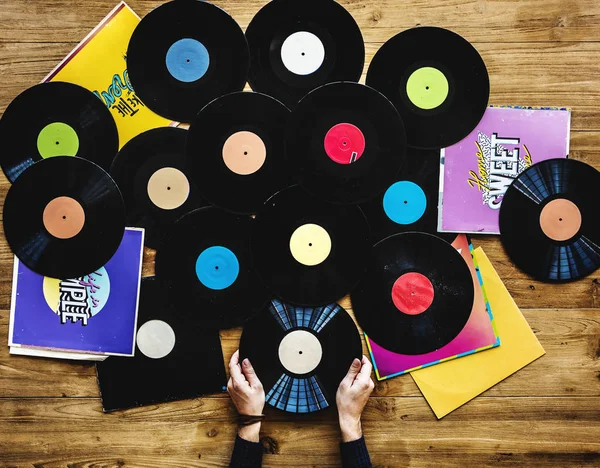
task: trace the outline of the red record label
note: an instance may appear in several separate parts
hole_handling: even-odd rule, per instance
[[[339,164],[350,164],[356,162],[363,155],[366,144],[364,135],[359,128],[349,123],[339,123],[331,128],[327,133],[324,140],[324,146],[326,154],[335,162]]]
[[[392,300],[397,309],[406,314],[411,315],[417,315],[426,311],[432,303],[434,298],[434,291],[431,281],[425,276],[416,272],[412,272],[401,275],[395,282],[392,288]]]

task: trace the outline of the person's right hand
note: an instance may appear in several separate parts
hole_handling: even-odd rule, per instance
[[[347,374],[341,382],[337,390],[336,399],[339,417],[339,421],[343,442],[348,442],[362,438],[361,415],[370,395],[374,388],[374,384],[371,378],[372,365],[364,355],[361,362],[355,358]]]

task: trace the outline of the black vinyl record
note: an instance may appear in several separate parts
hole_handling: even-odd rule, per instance
[[[138,95],[150,109],[162,116],[184,122],[190,122],[202,107],[217,97],[235,91],[241,91],[245,85],[249,64],[248,46],[242,30],[233,18],[221,8],[208,2],[196,0],[174,0],[158,7],[146,15],[133,32],[127,51],[127,62],[130,81]]]
[[[121,190],[125,203],[128,225],[145,228],[144,244],[153,249],[157,248],[164,233],[182,215],[201,206],[201,198],[197,189],[185,167],[185,146],[187,139],[187,130],[168,127],[149,130],[133,138],[120,150],[111,167],[110,173]]]
[[[284,154],[284,131],[290,111],[277,100],[259,93],[238,92],[223,96],[213,101],[201,110],[190,126],[187,148],[187,167],[192,178],[207,200],[220,208],[240,214],[254,214],[271,195],[289,185],[289,176]]]
[[[539,280],[549,282],[567,282],[586,276],[600,267],[600,224],[596,199],[592,195],[593,190],[600,186],[600,172],[591,166],[582,162],[568,159],[551,159],[537,163],[519,174],[506,191],[500,208],[499,223],[502,242],[509,256],[518,267]]]
[[[365,55],[364,42],[359,28],[354,19],[343,6],[332,0],[275,0],[266,4],[253,18],[246,31],[246,36],[250,50],[251,63],[248,81],[253,90],[273,96],[291,108],[309,91],[324,84],[337,81],[349,81],[358,82],[363,70]]]
[[[403,123],[395,108],[382,94],[366,86],[354,83],[331,83],[318,88],[303,98],[292,113],[286,133],[286,153],[291,165],[295,168],[301,186],[310,193],[332,203],[354,203],[366,201],[380,193],[395,180],[396,175],[404,163],[406,138]]]
[[[205,394],[225,391],[226,377],[220,340],[218,332],[205,330],[196,322],[186,314],[181,314],[179,309],[172,307],[167,300],[159,282],[153,277],[142,278],[138,312],[138,324],[134,357],[109,356],[105,361],[95,364],[104,412],[170,401],[197,397]]]
[[[296,307],[273,299],[266,309],[245,325],[240,341],[240,360],[249,359],[264,387],[267,403],[275,408],[293,413],[310,413],[334,406],[337,388],[355,358],[361,359],[362,347],[359,333],[352,319],[342,307],[335,303],[317,307]]]
[[[369,227],[363,214],[358,206],[343,206],[330,204],[308,195],[298,185],[283,190],[268,200],[262,210],[257,214],[252,231],[251,246],[256,269],[267,286],[273,294],[285,301],[296,304],[310,306],[334,302],[350,292],[363,276],[371,251]]]
[[[401,32],[387,41],[377,52],[370,63],[365,84],[378,90],[390,99],[399,111],[406,127],[408,145],[417,148],[437,149],[449,146],[465,138],[479,123],[487,107],[490,89],[488,73],[483,59],[470,43],[454,32],[436,27],[418,27]]]
[[[157,278],[165,283],[171,301],[207,328],[223,329],[238,326],[262,308],[269,299],[269,295],[254,269],[249,248],[249,237],[253,218],[230,214],[214,207],[204,207],[193,211],[185,215],[173,224],[166,234],[157,251],[155,264]]]
[[[405,164],[394,180],[383,192],[372,199],[360,205],[370,225],[373,241],[378,241],[397,233],[412,231],[423,232],[435,235],[451,243],[456,237],[457,233],[441,233],[437,231],[438,217],[439,183],[440,163],[439,150],[421,150],[408,148]]]
[[[91,161],[108,171],[119,147],[119,142],[116,124],[108,108],[94,94],[82,87],[70,83],[58,82],[50,82],[34,86],[22,92],[9,104],[0,120],[0,139],[3,143],[3,149],[0,155],[0,164],[7,178],[12,182],[26,169],[37,161],[56,156],[77,156]]]
[[[471,314],[474,298],[474,284],[469,268],[461,255],[450,244],[435,236],[423,233],[404,233],[394,235],[377,243],[373,250],[373,260],[364,278],[352,294],[352,303],[355,316],[366,334],[381,346],[395,353],[414,355],[432,352],[451,342],[465,326]]]
[[[42,275],[62,279],[81,277],[98,269],[108,262],[120,245],[125,229],[125,212],[123,200],[115,182],[103,169],[91,162],[77,157],[57,156],[35,163],[19,176],[7,193],[3,212],[4,232],[8,243],[14,253],[28,268]]]

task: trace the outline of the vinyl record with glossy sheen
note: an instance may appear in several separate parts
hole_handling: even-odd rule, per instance
[[[190,126],[187,148],[187,169],[196,185],[208,201],[219,207],[232,212],[244,214],[254,214],[272,194],[289,185],[290,176],[284,155],[284,131],[290,112],[283,104],[271,97],[257,93],[239,92],[223,96],[213,101],[201,110]]]
[[[424,354],[439,349],[453,340],[461,331],[470,317],[474,298],[474,288],[472,276],[467,265],[459,253],[448,243],[433,235],[421,233],[405,233],[393,235],[377,243],[373,250],[373,259],[364,278],[352,294],[352,303],[356,318],[366,334],[382,347],[400,354]]]
[[[337,388],[355,358],[361,359],[362,349],[360,335],[352,319],[342,307],[335,303],[317,307],[298,307],[273,299],[265,309],[245,325],[240,341],[240,363],[245,357],[249,359],[264,387],[267,403],[276,408],[293,413],[310,413],[334,406]]]
[[[41,275],[58,278],[75,278],[83,276],[100,268],[113,256],[120,244],[125,230],[125,213],[123,200],[115,182],[103,169],[91,162],[77,157],[54,157],[36,163],[27,169],[10,188],[6,197],[3,214],[4,232],[9,245],[17,257],[28,267]]]
[[[77,156],[91,161],[108,171],[119,147],[119,142],[116,124],[109,110],[94,94],[82,87],[70,83],[58,82],[50,82],[34,86],[22,92],[9,104],[0,121],[0,139],[3,143],[3,148],[0,154],[0,164],[8,179],[12,182],[26,169],[37,161],[55,156]]]
[[[552,159],[537,163],[521,173],[508,188],[503,198],[500,210],[499,224],[502,242],[508,254],[518,267],[538,279],[547,282],[567,282],[586,276],[600,267],[600,224],[597,202],[591,193],[600,185],[600,173],[593,167],[582,162],[568,159]]]
[[[213,207],[205,207],[190,212],[174,223],[167,233],[157,251],[155,264],[157,278],[166,285],[170,300],[186,313],[208,328],[223,329],[238,326],[261,309],[270,297],[254,268],[249,249],[249,238],[251,226],[254,221],[251,217],[234,215]]]
[[[221,392],[225,389],[226,379],[220,340],[218,332],[204,330],[200,323],[169,303],[159,282],[153,277],[142,278],[139,302],[135,357],[111,356],[96,365],[97,376],[104,411],[110,411],[189,398],[194,398],[205,394]]]
[[[326,83],[338,81],[349,81],[358,82],[363,70],[365,55],[364,42],[359,28],[354,19],[343,6],[332,0],[274,0],[266,4],[253,18],[246,31],[246,36],[250,50],[251,63],[248,81],[253,90],[273,96],[291,108],[309,91]]]
[[[488,73],[484,62],[476,49],[466,40],[452,31],[435,27],[418,27],[401,32],[387,41],[377,52],[370,63],[365,84],[378,90],[390,99],[399,111],[406,127],[408,145],[412,147],[436,149],[449,146],[461,140],[469,134],[480,121],[487,107],[490,89]]]
[[[271,292],[283,300],[295,304],[311,306],[333,302],[348,294],[363,276],[371,251],[369,227],[361,210],[356,206],[343,206],[330,204],[308,195],[298,185],[283,190],[268,200],[262,210],[257,214],[252,232],[251,247],[256,269]]]
[[[138,95],[150,109],[162,116],[178,121],[190,122],[202,107],[217,97],[232,92],[242,90],[246,82],[249,63],[248,47],[242,30],[233,18],[221,8],[208,2],[196,0],[174,0],[158,7],[146,15],[133,32],[127,51],[127,62],[130,81]]]
[[[378,241],[397,233],[413,231],[431,233],[451,243],[458,235],[454,233],[441,233],[437,232],[440,163],[439,150],[419,150],[411,148],[407,150],[406,162],[394,180],[383,192],[372,199],[360,205],[371,227],[372,237],[374,242]]]
[[[394,181],[405,160],[406,137],[402,120],[389,100],[373,89],[356,83],[331,83],[318,88],[303,98],[292,113],[286,134],[286,152],[291,165],[295,169],[300,185],[308,192],[325,200],[335,203],[359,203],[375,197]]]
[[[119,187],[126,203],[127,225],[145,228],[145,245],[153,249],[157,248],[164,233],[182,215],[201,206],[201,197],[193,181],[185,167],[185,146],[187,139],[187,131],[183,129],[167,127],[149,130],[130,140],[119,152],[112,165],[110,173]]]

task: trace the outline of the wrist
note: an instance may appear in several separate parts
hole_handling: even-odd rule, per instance
[[[357,440],[362,437],[362,428],[360,419],[356,419],[340,418],[339,422],[342,440],[342,442],[348,442]]]
[[[259,442],[260,438],[259,437],[261,425],[260,421],[249,425],[243,426],[238,427],[238,433],[239,437],[247,441],[252,442]]]

